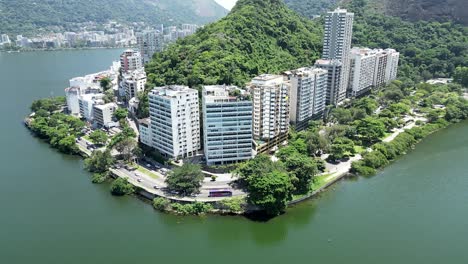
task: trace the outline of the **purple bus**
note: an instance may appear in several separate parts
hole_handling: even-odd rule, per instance
[[[209,192],[209,197],[231,197],[233,194],[231,190],[229,189],[210,189]]]

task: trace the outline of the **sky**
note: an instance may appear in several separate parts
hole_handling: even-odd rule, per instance
[[[224,7],[229,10],[234,6],[237,0],[214,0]]]

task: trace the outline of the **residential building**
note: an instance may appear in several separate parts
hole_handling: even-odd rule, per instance
[[[152,146],[165,156],[176,159],[194,156],[201,147],[200,138],[200,124],[198,91],[185,86],[166,86],[154,88],[149,94],[151,126]]]
[[[340,62],[342,68],[339,72],[339,83],[338,90],[334,87],[328,87],[334,90],[335,97],[333,101],[327,102],[330,104],[338,104],[346,98],[346,91],[348,86],[350,61],[349,60],[349,55],[351,47],[352,33],[354,14],[346,11],[348,10],[338,8],[338,9],[327,13],[325,17],[325,22],[323,52],[323,60],[336,60]]]
[[[356,97],[366,93],[371,90],[374,86],[374,74],[376,66],[377,51],[366,48],[353,48],[351,51],[350,62],[351,60],[350,69],[350,79],[348,89],[348,96]]]
[[[81,93],[81,89],[78,87],[70,87],[65,89],[65,91],[67,106],[68,111],[71,115],[78,116],[80,115],[80,107],[79,100]]]
[[[143,64],[150,62],[154,53],[163,51],[164,43],[163,32],[156,30],[148,30],[137,34],[137,43],[139,47],[142,58]]]
[[[392,49],[387,49],[385,50],[378,50],[376,57],[376,66],[374,74],[374,87],[381,87],[387,84],[396,79],[398,67],[399,57],[399,53]]]
[[[141,143],[147,146],[152,147],[152,143],[151,124],[151,120],[148,118],[144,119],[142,119],[138,121],[139,125],[139,138]]]
[[[120,57],[120,68],[122,73],[128,73],[128,72],[142,68],[143,66],[142,58],[140,52],[129,49],[123,52]]]
[[[252,102],[249,95],[246,91],[234,86],[204,86],[202,98],[203,120],[203,130],[204,152],[207,165],[218,165],[234,163],[247,160],[252,158]]]
[[[384,50],[380,49],[356,48],[351,49],[351,56],[350,79],[348,91],[349,96],[359,96],[371,90],[371,89],[380,87],[387,84],[396,79],[397,75],[399,57],[399,53],[392,49],[388,49]]]
[[[254,143],[257,153],[263,153],[275,148],[280,144],[287,140],[289,129],[289,94],[291,85],[283,76],[279,75],[263,74],[253,79],[249,85],[253,100],[253,131]]]
[[[104,94],[84,94],[79,97],[79,101],[80,113],[81,117],[86,119],[88,122],[92,122],[94,117],[94,106],[100,104],[104,104],[104,101],[102,100],[104,96]]]
[[[94,111],[93,116],[93,120],[98,127],[103,127],[107,128],[114,127],[118,125],[118,122],[114,121],[113,113],[116,111],[118,107],[117,104],[113,103],[109,103],[107,104],[100,104],[94,105],[93,110]]]
[[[4,45],[7,44],[5,45],[11,44],[11,42],[8,35],[6,34],[2,34],[0,38],[0,45]]]
[[[144,70],[144,68],[140,68],[122,76],[121,87],[124,92],[125,90],[125,96],[128,102],[129,101],[133,98],[137,97],[138,93],[144,91],[147,80],[146,74]]]
[[[328,71],[320,68],[301,68],[294,70],[285,72],[284,74],[291,83],[290,98],[290,123],[295,126],[297,130],[302,130],[308,126],[309,121],[323,117],[323,115],[325,108],[327,89],[327,83]]]
[[[326,60],[322,59],[316,61],[315,66],[316,67],[327,71],[327,81],[326,104],[329,105],[338,105],[342,100],[341,88],[342,74],[343,69],[341,61],[336,60]]]

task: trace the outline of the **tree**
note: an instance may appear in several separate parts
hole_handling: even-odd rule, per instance
[[[69,135],[65,137],[60,139],[57,146],[58,150],[64,153],[71,154],[75,154],[79,152],[79,150],[77,146],[75,141],[76,137],[73,135]]]
[[[118,196],[122,196],[131,194],[134,192],[134,188],[132,184],[130,184],[126,178],[117,178],[111,185],[110,190],[112,194],[113,195]]]
[[[312,156],[318,156],[322,154],[324,152],[328,151],[329,147],[329,140],[323,135],[318,132],[308,132],[306,136],[306,141],[308,154]]]
[[[112,85],[112,82],[110,78],[109,77],[105,77],[100,80],[100,86],[103,90],[105,92],[110,89],[111,89]]]
[[[295,194],[303,194],[308,192],[315,175],[318,173],[317,165],[314,159],[302,154],[296,153],[288,157],[284,160],[284,164],[291,178],[291,181],[295,189]]]
[[[353,103],[353,105],[355,108],[359,108],[364,110],[365,111],[367,115],[372,115],[377,108],[378,108],[378,104],[376,100],[373,99],[368,97],[364,97],[364,98],[357,100]]]
[[[169,208],[170,204],[170,200],[167,199],[162,197],[158,197],[153,200],[153,207],[157,210],[164,212]]]
[[[403,103],[393,103],[395,104],[391,104],[388,109],[396,115],[402,115],[406,114],[410,111],[410,107],[407,105]]]
[[[341,160],[355,154],[355,146],[353,141],[347,138],[341,137],[340,138],[336,138],[333,142],[331,146],[331,149],[329,159],[333,161]]]
[[[345,125],[348,124],[353,121],[353,117],[351,111],[348,109],[341,107],[336,108],[332,109],[330,116],[330,120],[333,122],[338,122],[336,123],[341,124]]]
[[[180,195],[185,196],[191,195],[199,192],[204,176],[199,165],[185,163],[180,167],[174,168],[167,177],[165,181],[168,189],[178,192]]]
[[[108,139],[108,136],[104,131],[100,130],[94,130],[89,136],[92,142],[98,145],[105,145]]]
[[[468,67],[464,67],[460,66],[456,68],[455,71],[453,78],[454,78],[454,82],[458,83],[465,87],[468,87]]]
[[[369,143],[373,143],[380,140],[384,135],[385,137],[386,128],[384,123],[380,120],[376,118],[372,117],[368,117],[364,119],[356,121],[356,130],[358,135],[365,141]]]
[[[255,177],[251,177],[249,181],[248,192],[249,192],[248,199],[250,203],[263,209],[268,215],[278,215],[285,211],[287,204],[292,198],[292,192],[294,189],[291,179],[287,173],[283,171],[279,171],[275,170]]]
[[[120,121],[120,120],[125,119],[128,115],[128,110],[124,108],[118,108],[113,114],[113,115],[116,119]]]
[[[117,143],[114,147],[120,154],[120,157],[125,161],[130,162],[134,156],[134,150],[137,146],[137,142],[132,138],[126,138],[121,141]]]
[[[109,89],[104,92],[104,97],[103,99],[106,104],[109,103],[110,103],[114,102],[115,96],[114,91],[113,89]]]
[[[276,153],[276,157],[281,160],[283,161],[287,159],[287,157],[288,157],[299,152],[297,150],[295,147],[291,146],[286,146],[281,148],[280,148],[278,152]]]
[[[269,156],[261,154],[253,159],[241,164],[236,170],[236,175],[240,178],[241,182],[245,187],[249,194],[247,199],[249,203],[258,206],[270,215],[277,215],[285,210],[288,201],[292,199],[292,193],[294,189],[290,178],[281,162],[272,162]]]
[[[107,172],[114,162],[114,160],[109,149],[103,152],[98,150],[92,153],[91,157],[86,159],[84,163],[86,169],[91,172],[96,173],[103,173]]]

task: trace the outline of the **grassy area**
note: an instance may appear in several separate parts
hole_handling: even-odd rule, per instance
[[[311,186],[309,192],[305,194],[295,195],[293,195],[293,200],[296,200],[304,197],[308,195],[318,189],[324,186],[324,185],[328,183],[328,181],[326,181],[327,178],[331,176],[331,174],[323,174],[325,175],[320,175],[315,177],[315,182],[311,184]]]
[[[354,146],[354,149],[356,153],[360,154],[364,152],[365,150],[366,149],[362,146]]]
[[[151,177],[151,178],[158,179],[161,177],[159,176],[153,172],[143,167],[138,165],[137,170],[138,171],[142,173]]]
[[[82,137],[84,139],[90,142],[91,142],[95,143],[90,139],[89,135],[86,135]]]

